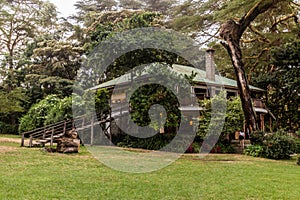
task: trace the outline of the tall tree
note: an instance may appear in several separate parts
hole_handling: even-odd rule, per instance
[[[77,74],[77,70],[80,68],[82,60],[81,55],[85,52],[83,48],[62,37],[59,31],[50,35],[49,34],[36,37],[33,42],[29,44],[25,52],[28,61],[27,65],[24,69],[25,79],[24,84],[26,87],[33,102],[37,99],[42,98],[50,94],[57,94],[61,96],[67,96],[71,94],[73,82]]]
[[[244,112],[247,128],[248,126],[251,132],[257,130],[256,117],[252,104],[249,87],[245,72],[243,59],[242,58],[242,53],[240,45],[240,41],[242,36],[245,31],[250,25],[257,17],[259,15],[284,0],[262,0],[257,3],[242,17],[236,21],[230,20],[225,23],[221,26],[220,35],[225,42],[222,42],[222,45],[225,47],[229,54],[236,74],[239,91],[240,96],[242,103],[242,107]]]
[[[127,9],[140,10],[143,6],[143,2],[139,0],[120,0],[120,7],[125,8],[123,9]]]
[[[91,16],[93,19],[93,15],[105,11],[109,11],[116,10],[117,8],[117,2],[114,0],[94,0],[86,1],[78,0],[74,5],[77,11],[77,13],[71,17],[77,20],[77,22],[84,23],[89,23]]]
[[[296,41],[278,46],[271,49],[271,60],[272,70],[268,73],[263,73],[258,77],[257,84],[261,87],[268,88],[268,106],[277,117],[277,122],[278,128],[283,128],[289,130],[296,130],[300,128],[300,104],[299,106],[300,98],[300,40],[296,40]]]
[[[238,0],[231,1],[225,0],[216,1],[212,0],[195,2],[189,0],[177,7],[173,20],[170,21],[169,26],[181,31],[182,29],[199,39],[200,44],[207,44],[208,41],[215,41],[210,44],[219,49],[217,53],[217,63],[222,63],[219,67],[226,66],[223,72],[233,72],[238,82],[242,99],[243,108],[247,122],[252,130],[256,130],[256,125],[255,114],[252,107],[248,86],[248,79],[252,78],[263,71],[270,70],[271,66],[269,65],[270,53],[271,48],[280,44],[285,43],[294,38],[299,36],[299,5],[297,1],[269,0],[242,1]],[[228,70],[228,67],[232,68],[225,55],[226,51],[233,65],[233,70]],[[227,51],[222,50],[216,43],[221,40]],[[242,58],[242,51],[244,56]]]
[[[19,59],[21,54],[25,47],[26,42],[34,37],[34,35],[42,31],[48,31],[52,28],[50,24],[56,22],[56,11],[54,5],[50,3],[39,0],[29,0],[25,1],[18,0],[10,2],[2,1],[0,2],[2,9],[2,13],[0,17],[0,44],[1,52],[0,50],[1,60],[1,77],[4,81],[3,86],[9,91],[21,84],[15,79],[16,74],[16,70],[20,67]]]

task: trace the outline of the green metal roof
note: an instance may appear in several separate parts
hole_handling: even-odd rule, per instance
[[[194,79],[193,79],[195,83],[211,84],[216,85],[222,85],[224,86],[237,88],[237,81],[232,79],[227,78],[217,75],[215,77],[215,81],[213,81],[206,79],[206,72],[203,70],[197,68],[181,65],[175,64],[169,69],[179,74],[181,74],[191,76],[192,72],[196,73],[196,75]],[[113,86],[121,84],[125,84],[130,81],[131,77],[131,73],[127,73],[115,79],[103,83],[92,88],[89,89],[91,90],[95,90],[101,88],[113,87]],[[250,85],[250,90],[263,91],[265,90]],[[144,72],[140,75],[142,76],[146,76],[148,72]]]

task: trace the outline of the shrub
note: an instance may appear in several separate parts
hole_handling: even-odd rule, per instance
[[[44,125],[48,125],[54,123],[64,120],[72,118],[72,97],[66,97],[58,102],[51,108],[49,112],[45,117]]]
[[[295,139],[296,147],[296,152],[294,153],[300,154],[300,139]]]
[[[15,125],[8,124],[0,121],[0,133],[7,134],[16,134],[17,132],[17,126]]]
[[[21,118],[19,128],[19,133],[20,133],[34,129],[40,127],[44,126],[44,121],[46,120],[46,116],[50,113],[48,112],[61,100],[55,95],[49,95],[44,99],[35,104],[29,109],[28,113]]]
[[[139,148],[151,150],[158,150],[164,147],[169,144],[172,139],[173,139],[174,135],[170,134],[156,134],[155,136],[148,138],[139,138],[128,135],[124,136],[124,138],[120,141],[122,142],[117,143],[117,146],[131,148]]]
[[[262,131],[256,131],[252,133],[251,134],[250,141],[252,145],[262,145],[264,140],[264,135],[266,134]]]
[[[290,158],[290,155],[296,152],[296,144],[294,139],[281,133],[277,133],[273,134],[270,134],[265,136],[264,141],[264,149],[265,147],[264,153],[265,157],[273,159],[286,159]]]
[[[229,145],[221,145],[221,152],[224,153],[235,153],[235,148],[234,150],[233,146]]]
[[[264,148],[262,146],[258,145],[252,145],[248,146],[244,151],[244,154],[247,155],[255,157],[263,157],[264,152]]]

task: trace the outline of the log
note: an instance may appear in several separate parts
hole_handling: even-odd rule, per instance
[[[79,139],[67,138],[64,137],[64,138],[57,139],[57,146],[56,151],[60,153],[78,153],[79,151],[80,144],[80,140]]]
[[[61,138],[56,139],[55,141],[57,144],[57,146],[56,151],[60,153],[79,153],[80,141],[81,140],[77,139],[78,135],[76,131],[77,130],[73,128],[73,129],[65,133],[65,136]]]

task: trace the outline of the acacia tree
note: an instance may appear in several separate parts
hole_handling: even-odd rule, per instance
[[[242,107],[244,112],[247,128],[248,126],[251,132],[257,130],[256,117],[252,104],[249,87],[245,72],[243,59],[242,58],[242,53],[240,45],[240,41],[243,34],[250,24],[255,20],[257,16],[266,11],[277,4],[284,0],[261,0],[253,6],[244,16],[236,21],[230,20],[225,23],[221,26],[220,35],[224,41],[222,44],[226,49],[230,56],[236,74],[240,97],[242,102]]]
[[[270,49],[275,46],[286,43],[299,36],[299,1],[267,0],[256,0],[251,2],[244,0],[218,0],[198,1],[196,2],[188,0],[183,4],[178,6],[175,11],[172,20],[167,24],[177,30],[183,30],[192,36],[197,38],[201,38],[200,45],[209,43],[209,45],[217,49],[216,61],[224,75],[237,79],[246,119],[251,130],[257,130],[256,123],[255,114],[253,110],[248,86],[249,80],[253,81],[257,75],[271,70],[272,66],[270,63]],[[223,46],[218,44],[221,39]],[[186,16],[181,14],[186,12]],[[229,54],[230,59],[226,58]]]
[[[3,84],[7,91],[9,91],[21,84],[15,79],[17,70],[21,67],[19,61],[23,50],[24,50],[26,42],[33,38],[37,34],[43,31],[47,31],[51,30],[51,23],[55,22],[56,16],[56,11],[54,5],[50,3],[37,0],[30,0],[24,1],[18,0],[9,2],[4,0],[0,2],[0,6],[2,10],[0,18],[0,45],[1,49],[0,53],[1,57],[1,78],[5,80]]]

